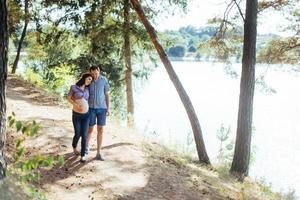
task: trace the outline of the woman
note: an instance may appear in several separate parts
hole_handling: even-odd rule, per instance
[[[90,84],[92,80],[92,78],[91,74],[84,74],[81,78],[76,84],[71,86],[68,94],[67,99],[73,106],[72,122],[73,122],[74,129],[75,135],[74,134],[72,145],[74,154],[78,155],[82,155],[80,160],[81,162],[85,162],[85,154],[87,143],[87,138],[89,123],[89,115],[88,111],[89,109],[88,104],[89,92],[88,87]],[[80,136],[81,138],[81,151],[80,153],[77,149],[77,144],[79,140]]]

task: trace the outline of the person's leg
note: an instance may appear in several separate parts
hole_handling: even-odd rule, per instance
[[[101,150],[103,137],[103,127],[98,125],[97,126],[97,155],[99,155]]]
[[[103,161],[104,161],[103,155],[101,155],[101,150],[103,138],[103,130],[106,123],[106,109],[99,109],[98,113],[97,114],[97,150],[96,159]]]
[[[90,141],[92,137],[92,134],[94,126],[96,123],[96,109],[94,109],[90,108],[89,111],[89,126],[88,130],[87,143],[86,153],[89,153],[89,147]]]
[[[79,151],[77,149],[77,144],[80,137],[81,125],[80,121],[80,117],[78,113],[73,112],[72,119],[74,130],[74,135],[72,143],[73,150],[75,154],[79,154]]]
[[[88,148],[89,146],[92,135],[92,131],[93,133],[94,126],[90,126],[88,127],[88,131],[87,144]]]
[[[88,134],[89,122],[89,118],[88,114],[86,114],[82,116],[81,123],[81,161],[84,162],[85,162],[85,161],[84,157],[86,153],[87,141]]]

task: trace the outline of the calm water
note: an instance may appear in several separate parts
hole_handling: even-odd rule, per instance
[[[255,146],[255,161],[250,169],[250,176],[254,178],[264,177],[266,181],[271,183],[273,189],[286,191],[290,188],[295,189],[298,197],[300,194],[300,156],[300,74],[284,72],[267,68],[258,66],[256,72],[257,75],[266,73],[265,82],[277,91],[271,94],[264,92],[257,85],[254,101],[253,125],[255,129],[252,141]],[[231,126],[231,137],[235,137],[239,91],[239,78],[234,79],[224,72],[224,64],[216,64],[201,62],[172,62],[175,70],[191,99],[199,119],[202,129],[207,150],[211,159],[215,160],[220,143],[216,137],[217,130],[221,127],[221,123],[226,127]],[[183,106],[173,85],[169,78],[165,70],[161,65],[152,75],[149,80],[136,96],[136,119],[138,123],[141,131],[151,133],[167,143],[180,143],[185,144],[190,130],[190,125]],[[235,68],[239,75],[240,71],[240,65],[236,64]]]

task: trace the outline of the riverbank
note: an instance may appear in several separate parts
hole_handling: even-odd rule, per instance
[[[105,131],[103,150],[106,157],[106,162],[100,162],[94,159],[95,150],[95,133],[92,139],[93,143],[87,162],[83,164],[79,163],[79,158],[72,154],[70,142],[73,134],[70,108],[62,106],[60,100],[53,97],[46,96],[42,91],[38,90],[18,77],[9,75],[7,94],[8,113],[15,112],[17,119],[24,121],[35,119],[43,127],[38,137],[25,139],[25,147],[30,150],[27,158],[33,155],[63,155],[66,161],[64,166],[55,166],[40,169],[41,178],[38,182],[34,183],[35,187],[45,193],[47,199],[113,199],[123,200],[142,199],[198,199],[280,199],[279,194],[268,191],[262,186],[249,180],[242,184],[226,173],[220,174],[217,170],[199,165],[196,161],[178,154],[155,142],[145,141],[142,135],[132,130],[120,127],[111,118]],[[13,138],[17,138],[19,134],[10,130],[7,135],[9,148],[12,148]],[[7,157],[12,157],[9,151]]]

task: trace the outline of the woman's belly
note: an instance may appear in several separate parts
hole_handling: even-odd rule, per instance
[[[80,98],[82,99],[76,99],[75,102],[80,106],[73,106],[73,111],[80,113],[87,113],[89,108],[88,103],[84,98]]]

